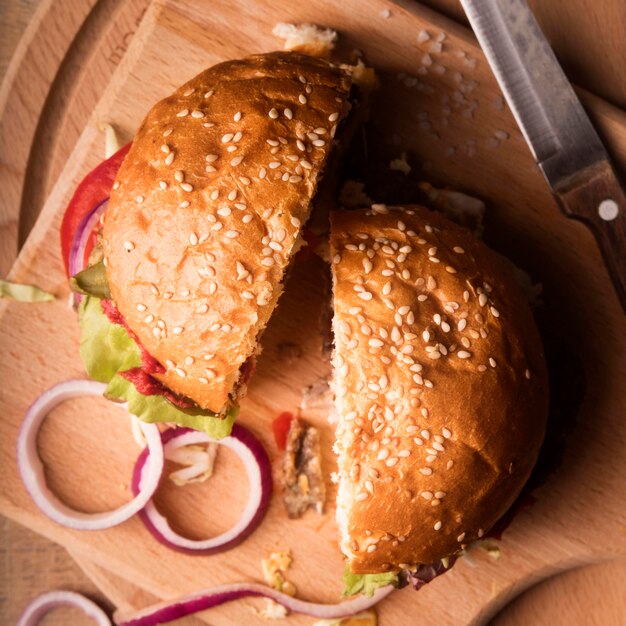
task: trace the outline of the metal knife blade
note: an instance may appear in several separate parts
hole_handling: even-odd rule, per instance
[[[604,147],[525,0],[461,0],[468,18],[518,124],[538,164],[552,188],[559,189],[573,175],[608,157]]]
[[[626,194],[619,183],[603,145],[525,0],[460,0],[475,33],[515,118],[556,199],[567,216],[584,222],[595,235],[624,312],[626,311]]]

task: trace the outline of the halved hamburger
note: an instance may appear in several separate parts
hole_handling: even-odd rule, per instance
[[[79,188],[71,206],[86,206],[85,195],[92,200],[89,210],[69,210],[65,221],[80,231],[94,217],[93,201],[118,165],[95,250],[90,255],[88,268],[74,277],[73,284],[87,296],[80,305],[83,359],[90,376],[109,384],[106,396],[129,402],[129,409],[146,421],[166,421],[202,429],[217,437],[227,435],[260,349],[259,339],[276,305],[288,267],[303,242],[302,233],[331,151],[338,142],[348,142],[351,125],[342,124],[359,97],[350,68],[295,52],[274,52],[216,65],[197,76],[152,108],[128,149],[102,166],[103,176],[91,176],[92,189]],[[64,245],[68,255],[76,244],[66,233]]]
[[[393,207],[374,205],[370,210],[342,211],[332,213],[330,239],[334,293],[334,389],[339,420],[336,433],[339,474],[337,513],[341,548],[348,561],[348,591],[371,590],[428,567],[431,576],[447,569],[453,556],[488,531],[512,504],[529,477],[544,437],[548,407],[548,382],[542,344],[527,301],[511,273],[509,264],[464,228],[421,206]]]

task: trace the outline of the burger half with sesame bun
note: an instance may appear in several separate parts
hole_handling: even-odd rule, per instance
[[[146,421],[166,421],[204,430],[215,437],[227,436],[260,349],[259,339],[277,303],[288,267],[303,242],[302,230],[309,217],[331,150],[348,142],[354,124],[345,122],[364,94],[355,84],[352,68],[296,52],[274,52],[219,64],[198,75],[151,109],[131,144],[109,160],[79,188],[65,218],[63,239],[69,273],[88,255],[87,268],[71,278],[75,289],[85,294],[80,305],[81,353],[89,375],[108,384],[107,397],[128,402],[130,411]],[[103,210],[103,227],[97,232],[95,246],[78,246],[80,260],[70,258],[95,213]]]
[[[375,205],[369,210],[333,212],[330,240],[334,289],[334,389],[339,419],[336,436],[339,471],[337,511],[341,548],[348,561],[347,592],[365,591],[424,572],[431,577],[447,569],[458,552],[488,531],[512,504],[529,477],[544,437],[548,408],[548,380],[541,341],[526,299],[513,277],[508,263],[460,225],[420,206],[394,207]]]

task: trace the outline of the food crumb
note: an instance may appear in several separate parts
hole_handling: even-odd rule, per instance
[[[291,596],[295,596],[296,592],[296,588],[294,584],[286,579],[285,573],[290,567],[293,561],[291,550],[283,550],[270,553],[269,556],[261,561],[263,576],[267,584],[276,590]]]

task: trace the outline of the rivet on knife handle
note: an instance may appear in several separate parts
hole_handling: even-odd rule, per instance
[[[626,196],[610,164],[604,161],[583,172],[572,186],[554,190],[555,196],[568,217],[582,221],[591,229],[596,238],[623,309],[626,311]]]

